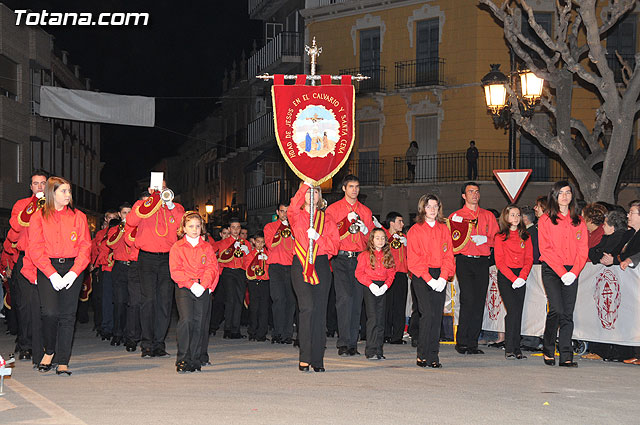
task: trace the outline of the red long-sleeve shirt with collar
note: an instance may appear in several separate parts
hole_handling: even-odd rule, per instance
[[[291,237],[287,238],[281,237],[279,243],[274,247],[272,247],[274,236],[280,227],[282,222],[279,220],[266,224],[263,231],[266,245],[269,250],[269,255],[268,264],[291,265],[293,260],[295,245],[295,240]]]
[[[97,231],[92,240],[91,251],[91,262],[96,268],[102,264],[99,255],[99,247],[103,240],[106,233],[108,229],[104,228]]]
[[[163,204],[151,217],[143,218],[138,215],[138,210],[145,200],[138,200],[134,205],[131,212],[127,217],[127,223],[132,226],[138,228],[135,240],[135,246],[141,250],[156,253],[165,253],[170,251],[171,247],[177,240],[177,233],[182,217],[185,213],[183,206],[178,203],[174,203],[175,207],[170,210]]]
[[[470,232],[470,236],[477,235],[482,235],[487,236],[487,242],[479,246],[472,240],[470,239],[463,249],[457,252],[456,254],[468,255],[489,256],[491,252],[490,248],[494,246],[494,239],[495,235],[499,230],[495,216],[489,211],[478,207],[477,211],[474,211],[465,206],[451,214],[449,217],[450,221],[455,214],[465,219],[478,219],[477,225],[472,228]]]
[[[358,255],[355,275],[360,283],[368,287],[375,281],[382,281],[389,287],[392,285],[396,272],[395,266],[390,268],[385,268],[383,263],[384,261],[384,255],[382,251],[377,251],[374,253],[375,257],[375,268],[372,268],[370,262],[370,255],[368,251],[363,251]]]
[[[244,259],[243,268],[248,271],[250,266],[255,265],[262,263],[262,261],[256,259],[257,255],[261,252],[256,250],[252,250],[249,255],[245,256]],[[268,259],[270,258],[271,252],[265,249],[264,254],[268,256],[267,261],[265,261],[263,269],[265,272],[261,277],[256,275],[256,279],[265,281],[270,279],[269,278],[268,270],[269,266]]]
[[[98,264],[100,264],[101,270],[111,272],[113,268],[113,252],[111,248],[107,243],[107,237],[105,237],[111,229],[107,228],[105,234],[103,234],[103,238],[98,242]]]
[[[412,226],[407,235],[408,244],[407,246],[408,268],[412,274],[421,278],[427,282],[433,278],[429,272],[429,268],[440,268],[440,276],[447,280],[454,276],[455,272],[455,265],[451,235],[447,225],[436,221],[432,228],[426,221]]]
[[[14,205],[12,209],[10,218],[9,222],[10,222],[11,229],[15,231],[17,235],[17,239],[15,242],[17,243],[16,247],[18,251],[26,251],[27,249],[29,238],[29,227],[25,227],[20,224],[18,220],[19,215],[33,199],[32,195],[31,197],[21,199],[17,201]]]
[[[526,280],[529,274],[533,264],[533,248],[530,236],[525,240],[521,239],[520,235],[518,230],[510,230],[506,242],[503,235],[498,234],[495,238],[494,254],[496,266],[501,273],[513,283],[518,277]],[[518,276],[517,276],[510,270],[513,268],[522,268]]]
[[[0,273],[8,268],[12,269],[16,262],[18,257],[18,253],[16,248],[12,247],[11,241],[7,238],[3,243],[3,250],[0,256]]]
[[[540,260],[548,265],[555,271],[558,276],[562,277],[567,271],[564,266],[573,266],[569,271],[578,276],[586,263],[588,256],[588,238],[586,224],[580,216],[580,223],[576,226],[572,225],[570,214],[564,215],[559,212],[556,226],[547,214],[543,214],[538,221],[538,232],[540,255]]]
[[[126,223],[125,228],[125,234],[123,235],[124,241],[128,248],[129,256],[128,261],[138,261],[139,249],[135,245],[135,236],[137,233],[137,227],[132,226]]]
[[[393,255],[396,267],[396,272],[403,273],[408,273],[407,250],[406,245],[401,243],[399,248],[393,248],[393,246],[390,247],[392,255]],[[383,228],[387,236],[389,244],[392,242],[393,236],[387,229]]]
[[[23,266],[20,271],[21,273],[30,283],[35,284],[37,277],[37,271],[36,267],[31,259],[28,254],[23,257]]]
[[[130,261],[130,250],[125,241],[126,237],[126,226],[121,230],[119,226],[116,226],[109,229],[106,241],[106,245],[110,247],[113,252],[113,258],[117,261]],[[109,242],[112,237],[118,232],[122,232],[122,234],[118,240],[114,244]]]
[[[288,219],[295,238],[307,252],[309,245],[309,239],[307,233],[309,227],[310,217],[309,213],[303,208],[305,200],[305,194],[309,188],[308,184],[302,184],[290,202],[290,206],[288,210]],[[339,237],[336,223],[329,215],[325,213],[325,221],[322,233],[321,232],[319,239],[313,243],[318,245],[318,250],[316,255],[326,255],[330,258],[337,255],[339,247]]]
[[[357,201],[352,206],[348,201],[344,198],[335,202],[327,207],[326,214],[336,225],[347,217],[350,212],[355,212],[360,218],[370,232],[375,227],[372,220],[372,213],[369,208]],[[341,250],[355,252],[360,252],[365,250],[369,236],[360,232],[353,234],[347,232],[346,236],[340,240],[338,249]]]
[[[243,256],[239,257],[231,256],[231,260],[227,262],[219,261],[224,252],[226,256],[234,252],[236,248],[234,246],[235,242],[239,242],[244,245],[251,250],[250,244],[245,240],[241,238],[236,239],[234,236],[230,236],[218,242],[218,253],[219,265],[221,269],[227,268],[236,269],[244,269],[244,258],[248,255],[243,251],[241,251]]]
[[[194,282],[199,282],[206,289],[214,290],[218,283],[219,277],[219,272],[218,263],[214,252],[210,244],[200,238],[199,242],[194,246],[191,245],[185,236],[176,242],[170,249],[169,258],[170,271],[171,277],[180,288],[191,288]]]
[[[28,252],[35,266],[48,277],[57,272],[51,263],[50,258],[75,258],[74,264],[70,270],[79,276],[89,263],[91,255],[91,240],[86,217],[84,213],[78,210],[73,210],[65,206],[61,211],[52,211],[49,217],[45,220],[41,209],[35,212],[30,221]]]

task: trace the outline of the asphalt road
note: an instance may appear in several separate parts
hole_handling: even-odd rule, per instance
[[[423,369],[415,365],[415,350],[409,345],[385,345],[386,360],[370,361],[361,356],[344,358],[337,356],[334,338],[328,340],[324,373],[304,373],[297,370],[297,351],[293,346],[211,338],[209,351],[213,365],[195,373],[179,374],[175,373],[175,357],[142,359],[139,350],[129,354],[121,347],[113,347],[95,337],[89,325],[78,325],[70,367],[74,371],[71,377],[39,373],[26,361],[18,361],[12,379],[6,381],[4,396],[0,397],[0,423],[67,424],[334,424],[406,424],[559,423],[595,424],[640,422],[640,367],[592,360],[579,360],[580,368],[572,369],[544,366],[540,357],[530,357],[526,360],[505,360],[502,350],[483,347],[486,355],[459,355],[451,345],[441,345],[442,369]],[[0,353],[5,355],[13,349],[13,339],[3,334],[0,338]],[[175,356],[175,327],[171,327],[167,339],[169,352]],[[364,354],[364,342],[359,349]]]

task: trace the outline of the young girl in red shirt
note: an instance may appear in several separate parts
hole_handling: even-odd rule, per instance
[[[182,218],[178,233],[179,240],[170,248],[169,261],[171,277],[178,287],[175,293],[175,297],[179,316],[177,327],[177,350],[176,369],[178,373],[200,371],[202,365],[208,364],[208,356],[207,352],[211,301],[210,295],[217,285],[219,276],[217,257],[211,245],[203,239],[205,233],[202,218],[197,211],[188,211]]]
[[[499,219],[500,230],[494,240],[494,254],[496,266],[498,270],[498,284],[501,296],[507,312],[505,319],[505,359],[526,359],[520,349],[522,313],[525,295],[525,283],[533,264],[533,249],[531,239],[522,220],[519,208],[512,204],[504,208]]]
[[[365,349],[365,355],[367,359],[376,360],[384,359],[383,350],[385,322],[385,294],[394,281],[396,269],[394,259],[390,249],[384,229],[375,227],[370,233],[367,245],[367,249],[358,255],[356,271],[355,275],[360,283],[368,287],[369,291],[364,291],[364,299],[367,319],[366,326],[366,333],[367,337]]]

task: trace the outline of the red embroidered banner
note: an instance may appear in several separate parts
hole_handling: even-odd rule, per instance
[[[354,116],[355,92],[350,78],[344,79],[340,85],[329,84],[317,86],[308,86],[301,84],[285,85],[282,76],[275,75],[272,91],[275,131],[278,145],[283,156],[295,174],[303,180],[319,185],[333,177],[347,161],[353,147],[354,137]],[[330,83],[330,78],[322,80]]]

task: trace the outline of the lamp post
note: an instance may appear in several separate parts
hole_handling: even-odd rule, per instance
[[[541,96],[544,80],[538,77],[530,70],[517,71],[514,51],[510,49],[511,72],[508,77],[499,70],[500,64],[490,64],[491,71],[482,78],[481,83],[484,91],[486,105],[492,115],[495,127],[508,128],[509,132],[508,160],[510,169],[516,169],[516,143],[515,120],[509,106],[509,98],[517,102],[520,112],[523,116],[530,117],[535,113],[535,107]],[[514,97],[509,96],[509,88],[511,88],[511,93],[516,92]]]
[[[213,202],[210,199],[206,202],[205,207],[205,211],[207,215],[207,223],[209,223],[209,215],[213,213],[214,211],[214,206]]]

